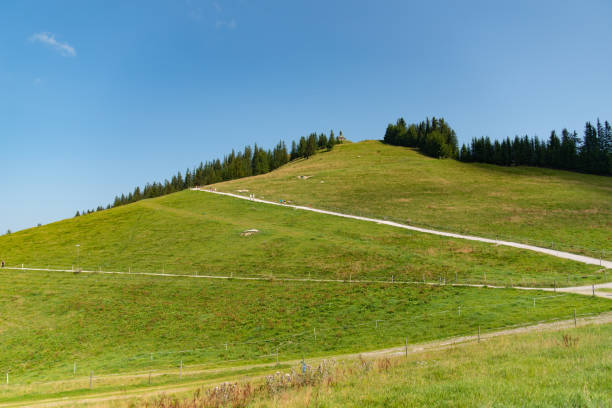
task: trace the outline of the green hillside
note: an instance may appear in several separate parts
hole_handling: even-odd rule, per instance
[[[547,292],[449,286],[442,283],[481,283],[502,285],[557,286],[587,284],[608,278],[600,268],[523,250],[425,234],[369,223],[200,192],[189,190],[14,233],[0,237],[0,256],[8,265],[0,273],[0,372],[10,372],[11,386],[0,389],[2,400],[22,400],[147,386],[144,374],[124,380],[111,376],[97,380],[95,390],[88,390],[88,373],[99,375],[167,369],[174,371],[181,361],[187,365],[223,366],[274,361],[277,348],[283,360],[355,352],[458,335],[551,319],[570,319],[575,309],[579,315],[611,310],[605,299]],[[350,145],[292,164],[265,177],[239,181],[245,184],[266,182],[280,189],[284,184],[304,193],[332,183],[312,170],[312,179],[296,179],[303,166],[317,165],[360,149],[377,154],[371,143]],[[456,165],[446,161],[430,161],[411,151],[380,146],[381,151],[398,152],[434,167]],[[358,196],[364,198],[370,186],[364,177],[360,194],[334,196],[353,209]],[[71,272],[28,270],[24,268],[63,269]],[[157,381],[183,381],[173,375]],[[602,186],[592,188],[598,195],[607,189]],[[377,211],[396,208],[384,203]],[[347,186],[356,176],[346,173]],[[157,276],[138,273],[181,275],[189,276]],[[133,273],[106,274],[93,271]],[[230,279],[210,279],[210,275]],[[317,282],[312,279],[338,280]]]
[[[406,339],[413,342],[475,332],[480,325],[484,330],[554,318],[570,318],[575,308],[579,314],[611,310],[606,299],[503,289],[397,284],[407,280],[444,281],[481,282],[507,284],[510,279],[530,285],[575,284],[602,280],[605,276],[594,267],[526,251],[450,239],[352,220],[258,203],[196,191],[185,191],[0,237],[0,252],[10,267],[23,264],[27,267],[143,272],[192,275],[185,277],[35,271],[8,269],[0,270],[0,343],[0,371],[10,371],[14,385],[1,391],[6,399],[54,395],[86,388],[88,371],[100,374],[176,367],[181,359],[185,364],[228,364],[232,361],[272,361],[277,347],[284,359],[366,350],[400,344]],[[71,376],[74,361],[83,381],[27,386],[30,381],[64,380]],[[337,283],[281,281],[283,277],[340,279]],[[223,280],[203,278],[197,275],[234,276]],[[374,284],[354,283],[358,279],[382,281]],[[260,232],[243,237],[243,231],[254,228]],[[265,277],[257,281],[237,280],[244,277]],[[116,382],[106,385],[109,390],[120,386]],[[135,379],[134,387],[147,385]]]
[[[0,255],[7,265],[46,268],[122,271],[233,276],[299,277],[338,279],[364,279],[442,282],[483,283],[503,285],[558,286],[585,284],[604,280],[606,276],[597,266],[578,263],[523,250],[418,233],[370,223],[256,203],[197,191],[184,191],[178,193],[72,219],[0,237]],[[251,236],[240,236],[247,228],[261,231]]]
[[[503,167],[429,158],[411,149],[386,145],[376,140],[336,146],[333,151],[315,155],[307,160],[301,159],[268,174],[216,184],[217,190],[232,192],[247,189],[258,196],[276,200],[283,199],[320,208],[390,219],[417,225],[425,225],[456,232],[464,231],[493,238],[498,237],[576,252],[598,257],[603,249],[607,258],[612,260],[612,178],[547,169],[526,167]],[[311,176],[304,180],[298,176]]]
[[[31,381],[59,381],[66,390],[87,388],[87,381],[72,383],[73,363],[77,364],[76,378],[86,377],[92,371],[99,375],[178,367],[181,360],[185,364],[231,365],[241,363],[273,361],[277,348],[283,360],[368,350],[403,344],[406,337],[410,343],[478,332],[479,325],[484,332],[509,325],[531,323],[553,318],[571,319],[575,308],[579,315],[611,310],[609,303],[604,299],[574,295],[551,297],[550,293],[506,289],[462,288],[416,285],[366,285],[362,284],[218,280],[192,278],[34,272],[16,272],[0,271],[0,314],[2,318],[0,328],[0,370],[10,373],[13,386],[0,389],[0,398],[16,397],[28,389],[32,396],[57,393],[60,388],[57,383],[27,388]],[[142,378],[136,385],[147,385]]]
[[[612,387],[609,370],[612,363],[612,355],[609,351],[612,325],[604,325],[550,332],[522,334],[492,339],[478,344],[469,344],[442,350],[429,351],[397,357],[326,365],[322,378],[314,375],[309,386],[299,384],[299,375],[294,375],[295,380],[284,386],[272,388],[253,381],[250,393],[233,392],[232,397],[247,407],[398,407],[471,407],[475,406],[498,407],[607,407],[612,405]],[[160,408],[176,408],[193,404],[197,406],[208,406],[216,400],[210,386],[204,386],[196,393],[192,392],[176,397],[168,396],[144,399],[137,406]],[[238,391],[250,389],[243,385]]]

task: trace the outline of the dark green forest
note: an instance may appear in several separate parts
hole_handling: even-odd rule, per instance
[[[517,136],[513,139],[507,138],[501,141],[491,141],[489,137],[474,138],[469,146],[463,145],[460,151],[459,160],[466,162],[477,162],[508,166],[524,165],[560,169],[600,175],[612,175],[612,128],[607,120],[603,125],[598,119],[595,126],[588,121],[585,126],[584,135],[581,139],[576,131],[570,132],[563,128],[560,138],[553,129],[548,140],[541,140],[537,137]]]
[[[90,213],[135,202],[144,199],[152,198],[172,193],[197,186],[201,186],[256,175],[267,173],[293,160],[301,158],[307,159],[317,153],[332,150],[335,145],[344,141],[341,130],[336,138],[332,129],[329,135],[312,133],[308,137],[302,136],[298,142],[293,141],[290,153],[282,140],[272,150],[265,150],[257,145],[245,147],[243,151],[237,152],[233,151],[222,159],[217,159],[203,163],[193,169],[187,169],[183,175],[180,171],[168,181],[148,183],[143,187],[138,186],[130,193],[115,197],[113,203],[104,207],[100,206],[93,210],[77,211],[76,216]]]
[[[418,148],[423,153],[429,156],[439,158],[456,158],[458,155],[458,147],[457,138],[454,130],[445,122],[443,118],[438,119],[434,117],[430,120],[429,118],[417,124],[411,124],[408,126],[403,118],[399,118],[396,123],[388,125],[383,139],[385,143],[393,145]]]

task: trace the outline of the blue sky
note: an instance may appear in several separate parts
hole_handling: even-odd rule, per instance
[[[150,181],[163,179],[178,171],[254,142],[269,148],[280,139],[288,141],[313,131],[341,130],[351,140],[382,138],[386,124],[401,116],[415,122],[432,115],[445,117],[456,130],[461,141],[484,135],[499,137],[527,134],[546,137],[552,128],[582,129],[586,120],[612,119],[611,82],[612,6],[611,1],[246,1],[170,0],[160,1],[52,1],[4,0],[0,4],[0,232],[13,231],[72,216],[76,210],[109,203],[114,196]]]

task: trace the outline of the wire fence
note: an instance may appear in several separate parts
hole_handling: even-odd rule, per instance
[[[555,303],[568,295],[557,294],[548,296],[541,295],[492,304],[466,305],[407,316],[401,315],[389,318],[332,324],[321,322],[298,332],[241,341],[220,341],[211,343],[203,347],[169,350],[144,350],[135,354],[121,356],[118,361],[72,360],[63,362],[57,361],[55,369],[48,374],[38,373],[45,380],[35,381],[32,374],[16,368],[28,362],[13,362],[8,366],[3,366],[2,370],[6,375],[6,384],[1,394],[19,393],[26,389],[43,390],[47,387],[52,390],[102,389],[117,386],[119,380],[122,385],[138,386],[176,382],[188,377],[206,376],[215,372],[227,375],[233,370],[262,367],[306,357],[317,358],[334,354],[352,352],[364,352],[369,347],[394,347],[411,344],[445,339],[446,343],[462,337],[483,339],[497,331],[543,323],[571,319],[576,327],[578,319],[612,311],[610,306],[602,303],[596,307],[584,310],[572,307],[551,317],[549,311],[569,306]],[[430,326],[418,326],[419,321],[428,322]],[[499,320],[506,323],[499,326]]]
[[[318,271],[301,276],[288,273],[256,273],[240,271],[228,274],[209,274],[196,269],[187,273],[181,271],[184,266],[171,264],[161,270],[144,270],[130,266],[123,269],[106,270],[101,265],[96,268],[84,269],[76,265],[64,266],[56,266],[48,265],[44,267],[21,265],[8,265],[0,270],[72,273],[170,277],[229,280],[265,281],[336,283],[370,284],[425,285],[458,286],[482,286],[504,288],[534,288],[555,290],[571,286],[592,285],[607,283],[611,276],[608,269],[602,268],[594,273],[587,274],[583,273],[547,275],[526,273],[522,274],[510,272],[504,274],[495,270],[487,275],[486,271],[471,272],[467,277],[464,273],[454,272],[422,273],[420,277],[405,273],[378,275],[365,272],[345,273],[343,277],[325,274]]]

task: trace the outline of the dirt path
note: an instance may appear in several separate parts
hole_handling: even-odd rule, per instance
[[[595,324],[595,325],[612,323],[612,312],[595,316],[578,318],[575,322],[573,319],[539,323],[534,325],[508,328],[484,334],[480,336],[478,334],[467,336],[463,336],[423,343],[371,351],[360,353],[347,354],[306,360],[309,364],[313,365],[324,359],[349,359],[364,358],[368,359],[398,356],[429,351],[441,350],[479,341],[484,341],[502,336],[541,331],[552,331]],[[84,397],[80,396],[49,399],[45,400],[8,403],[0,403],[0,408],[35,407],[56,407],[82,405],[95,405],[104,404],[137,398],[146,398],[164,394],[171,394],[187,392],[201,386],[211,386],[227,381],[250,381],[261,378],[263,374],[258,375],[222,378],[211,380],[199,380],[178,384],[141,388],[137,390],[105,392]],[[244,370],[257,367],[269,367],[272,371],[275,364],[255,364],[243,366],[231,367],[230,370]],[[186,371],[184,375],[218,371],[218,368],[209,370]],[[299,365],[300,360],[290,360],[281,362],[286,365]]]
[[[209,190],[204,188],[191,188],[195,191],[201,191],[262,203],[293,208],[307,211],[353,219],[375,223],[435,235],[481,242],[512,247],[542,253],[560,258],[567,259],[587,264],[598,265],[607,268],[612,268],[612,261],[604,260],[566,252],[519,243],[509,241],[497,240],[469,235],[460,234],[441,231],[417,227],[379,219],[358,216],[319,209],[309,207],[285,204],[254,198],[247,197],[237,194]]]

